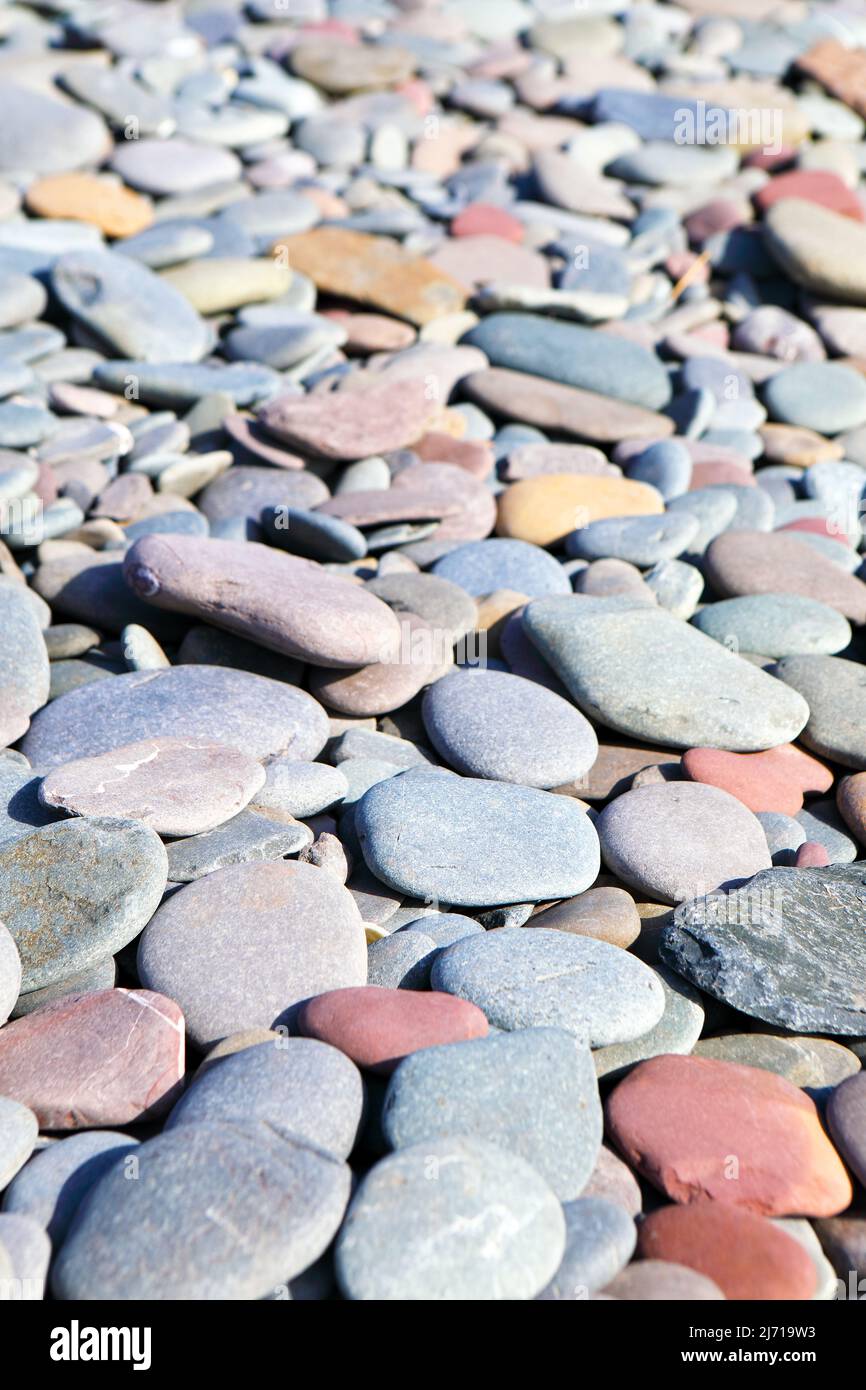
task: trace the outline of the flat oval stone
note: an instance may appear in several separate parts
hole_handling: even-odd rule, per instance
[[[833,654],[848,646],[851,639],[851,626],[839,612],[823,603],[795,594],[760,594],[724,600],[706,605],[691,619],[698,629],[733,650],[752,652],[776,658],[808,654]]]
[[[0,1189],[5,1188],[26,1163],[34,1149],[39,1133],[39,1121],[30,1108],[16,1100],[5,1096],[0,1096]]]
[[[0,1083],[3,1093],[31,1107],[43,1129],[58,1130],[105,1127],[159,1118],[178,1096],[184,1072],[183,1014],[172,1000],[146,990],[112,989],[57,1002],[7,1024],[0,1035]]]
[[[851,1185],[841,1160],[824,1133],[814,1102],[784,1078],[762,1070],[707,1058],[668,1055],[642,1062],[612,1093],[606,1105],[606,1124],[625,1159],[677,1203],[708,1197],[766,1215],[833,1215],[845,1209],[851,1200]],[[730,1155],[737,1155],[736,1181],[731,1180]]]
[[[289,508],[315,508],[328,499],[328,488],[315,474],[298,468],[238,464],[228,469],[203,490],[198,500],[202,512],[214,528],[221,523],[243,523],[240,536],[256,535],[264,512],[271,507],[284,513]]]
[[[146,199],[119,184],[84,173],[66,173],[41,178],[28,186],[26,197],[28,209],[39,217],[79,219],[97,225],[107,237],[126,237],[143,230],[153,222],[153,213]]]
[[[116,145],[111,165],[131,186],[158,196],[186,193],[235,179],[241,170],[239,160],[233,152],[214,145],[175,137],[168,139],[144,139],[120,142]]]
[[[378,1072],[389,1073],[409,1054],[421,1049],[486,1036],[488,1024],[483,1012],[470,1003],[442,993],[405,991],[366,986],[362,988],[328,990],[305,1002],[298,1013],[297,1026],[304,1036],[329,1043],[351,1058],[359,1066]]]
[[[571,896],[590,886],[598,873],[599,855],[596,833],[583,811],[562,798],[530,788],[466,779],[439,772],[409,772],[372,786],[358,804],[354,821],[367,866],[385,883],[417,898],[434,897],[455,906],[487,906]],[[484,856],[478,855],[478,841],[484,844]]]
[[[202,1049],[229,1035],[251,1027],[269,1027],[293,1012],[302,1001],[326,990],[366,983],[366,943],[360,915],[348,891],[333,876],[305,863],[266,862],[238,865],[219,870],[182,888],[167,899],[153,916],[139,943],[138,972],[143,982],[177,1000],[183,1010],[189,1038]]]
[[[466,334],[463,341],[482,350],[494,367],[524,372],[654,410],[662,408],[670,400],[670,383],[660,361],[644,348],[623,338],[597,333],[588,328],[530,314],[493,313]]]
[[[812,1258],[799,1242],[766,1218],[743,1210],[726,1201],[695,1201],[686,1206],[669,1206],[650,1213],[640,1225],[637,1247],[642,1260],[663,1261],[685,1266],[718,1287],[729,1300],[810,1300],[814,1295],[818,1281]]]
[[[63,306],[112,349],[115,355],[153,362],[198,362],[212,344],[208,327],[183,296],[143,265],[129,258],[106,251],[82,252],[60,256],[53,270],[52,285]]]
[[[0,623],[4,635],[0,656],[0,744],[5,746],[18,740],[28,730],[31,714],[47,703],[49,691],[48,658],[39,620],[31,602],[32,594],[23,584],[4,578],[0,582]]]
[[[262,1121],[288,1138],[346,1159],[355,1144],[361,1119],[364,1095],[362,1077],[350,1059],[335,1048],[311,1039],[274,1035],[269,1042],[244,1048],[222,1057],[202,1070],[172,1110],[165,1127],[167,1131],[182,1125],[222,1122],[253,1126]]]
[[[809,705],[809,720],[801,735],[802,742],[816,753],[849,767],[866,768],[866,740],[863,722],[866,700],[860,663],[838,657],[809,655],[783,658],[776,667],[777,674],[784,682],[799,692]]]
[[[699,529],[698,519],[681,512],[667,512],[660,516],[636,517],[613,517],[591,521],[566,537],[565,548],[568,555],[590,561],[610,557],[626,561],[641,568],[646,568],[678,556],[688,549]]]
[[[145,1181],[129,1181],[121,1163],[102,1176],[64,1243],[51,1272],[54,1295],[60,1300],[131,1298],[135,1299],[260,1300],[285,1287],[285,1281],[309,1268],[328,1246],[341,1222],[350,1192],[350,1169],[338,1159],[308,1145],[292,1141],[263,1123],[251,1128],[224,1122],[179,1126],[148,1141],[135,1152]]]
[[[557,561],[539,547],[520,540],[499,538],[474,542],[457,547],[434,562],[431,574],[446,579],[477,598],[503,588],[532,596],[569,593],[571,588],[568,577]]]
[[[452,636],[450,632],[436,629],[411,612],[404,612],[396,621],[400,637],[399,652],[348,671],[311,668],[309,678],[311,693],[329,708],[343,714],[354,716],[380,715],[402,707],[426,685],[438,679],[453,665]]]
[[[600,887],[591,889],[573,898],[564,900],[534,915],[527,924],[531,927],[545,927],[595,938],[626,949],[640,934],[640,919],[632,896],[623,889],[614,887]]]
[[[248,807],[213,830],[174,840],[167,847],[169,880],[173,882],[187,882],[204,877],[218,869],[232,865],[267,860],[278,860],[308,847],[313,841],[313,830],[284,812]]]
[[[560,1204],[543,1178],[525,1160],[473,1138],[457,1136],[405,1148],[381,1161],[363,1179],[338,1238],[335,1256],[338,1281],[345,1297],[356,1301],[469,1300],[525,1300],[534,1298],[553,1276],[561,1261],[565,1244],[565,1222]],[[487,1238],[478,1240],[479,1226]]]
[[[710,892],[772,867],[766,837],[758,820],[738,799],[717,787],[698,783],[674,782],[634,789],[608,803],[596,822],[604,862],[617,877],[655,901],[678,903]]]
[[[371,942],[368,948],[368,984],[390,989],[422,989],[428,987],[430,967],[437,950],[436,941],[421,931],[399,929],[392,935]]]
[[[205,738],[240,747],[257,759],[280,754],[306,760],[317,757],[329,735],[326,713],[311,697],[283,682],[220,666],[186,665],[159,671],[134,672],[93,683],[54,700],[36,718],[26,740],[29,758],[45,772],[77,758],[96,756],[123,744],[158,737]]]
[[[329,459],[356,460],[410,446],[424,433],[435,415],[435,403],[431,404],[422,380],[384,381],[368,386],[363,392],[340,392],[319,396],[298,397],[292,396],[278,397],[261,407],[258,417],[266,430],[289,447]]]
[[[725,1296],[714,1281],[693,1269],[673,1261],[644,1258],[630,1264],[611,1281],[604,1292],[610,1297],[622,1301],[662,1301],[666,1302],[689,1301],[725,1301]]]
[[[167,878],[167,860],[164,848],[153,830],[133,820],[100,817],[61,822],[33,830],[32,834],[0,849],[0,916],[13,936],[21,959],[23,991],[34,990],[92,966],[123,947],[139,933],[159,903]]]
[[[866,1178],[866,1083],[866,1078],[861,1072],[843,1081],[831,1094],[827,1108],[827,1120],[833,1140],[847,1163],[862,1184]]]
[[[425,727],[434,747],[444,760],[462,774],[546,789],[582,776],[595,760],[599,746],[590,723],[561,697],[521,677],[498,671],[467,669],[453,672],[433,684],[425,695],[422,709]]]
[[[866,305],[866,276],[863,271],[863,257],[866,252],[866,227],[843,214],[801,197],[787,197],[769,208],[763,225],[767,249],[791,279],[812,292],[833,300]]]
[[[348,790],[347,778],[339,769],[320,762],[301,762],[284,759],[274,759],[265,766],[265,782],[254,795],[253,804],[255,808],[274,810],[302,819],[319,814],[343,799]]]
[[[478,607],[462,586],[434,574],[411,573],[379,574],[367,583],[367,588],[396,612],[417,614],[434,628],[448,630],[455,644],[476,626]]]
[[[833,787],[833,776],[829,769],[794,745],[787,744],[755,754],[739,754],[713,749],[689,749],[683,756],[681,766],[687,777],[695,781],[720,788],[734,796],[753,812],[774,812],[793,817],[802,809],[804,792],[825,793]]]
[[[62,172],[102,162],[110,145],[110,138],[104,122],[94,111],[67,101],[61,102],[27,84],[19,86],[3,78],[4,104],[8,112],[8,121],[4,122],[3,138],[0,147],[0,170],[14,172],[24,170],[37,174]]]
[[[623,440],[644,440],[648,438],[662,438],[674,432],[674,422],[670,417],[614,397],[572,386],[521,370],[517,371],[502,367],[492,367],[472,373],[463,380],[462,387],[474,402],[490,412],[544,430],[552,430],[593,443],[618,443]]]
[[[792,594],[820,602],[834,609],[852,622],[860,624],[866,622],[866,584],[798,538],[796,533],[777,532],[768,534],[756,531],[736,531],[722,535],[709,546],[706,558],[706,575],[713,588],[725,598],[759,594]]]
[[[59,1249],[79,1206],[89,1191],[110,1167],[136,1151],[138,1140],[124,1133],[108,1130],[84,1130],[71,1133],[39,1150],[19,1173],[4,1193],[3,1212],[31,1216],[44,1228],[55,1247]]]
[[[773,418],[787,424],[809,428],[826,435],[833,435],[856,428],[866,421],[866,385],[861,374],[851,368],[832,363],[798,363],[786,368],[770,379],[764,388],[764,399]]]
[[[282,509],[265,510],[262,516],[263,529],[268,540],[293,554],[321,562],[349,562],[363,557],[367,551],[367,542],[362,532],[342,520],[319,513],[292,508]]]
[[[137,595],[158,607],[189,614],[259,642],[275,651],[330,667],[351,667],[389,660],[394,656],[400,640],[400,626],[389,608],[372,594],[340,576],[326,573],[317,564],[254,543],[175,536],[148,536],[134,543],[124,562],[124,578]]]
[[[656,1025],[664,1012],[664,995],[656,975],[638,959],[607,943],[546,929],[528,931],[512,927],[460,940],[437,956],[431,974],[431,985],[477,1003],[493,1026],[507,1030],[550,1026],[562,1028],[594,1047],[632,1040]]]
[[[622,598],[605,599],[582,597],[539,599],[527,606],[522,623],[530,639],[560,677],[579,707],[591,718],[634,738],[679,747],[707,744],[744,752],[774,746],[798,736],[809,715],[804,699],[791,700],[779,693],[778,682],[664,610]],[[641,673],[639,690],[635,685],[635,670]]]
[[[208,831],[237,815],[264,785],[265,772],[260,763],[237,748],[208,740],[159,738],[122,746],[103,756],[71,762],[49,773],[39,787],[40,800],[46,805],[80,816],[123,816],[144,822],[162,836],[189,836]]]
[[[862,864],[821,868],[775,868],[758,874],[748,885],[680,906],[673,922],[663,928],[660,946],[661,959],[700,988],[752,1017],[792,1031],[862,1036],[866,1017],[861,985],[866,958],[861,922],[866,880]]]
[[[566,1249],[562,1263],[553,1279],[537,1297],[541,1301],[581,1301],[606,1286],[627,1264],[634,1250],[637,1234],[634,1222],[622,1208],[600,1197],[585,1196],[563,1203],[566,1224]]]
[[[574,529],[605,517],[662,513],[665,507],[660,494],[647,484],[620,478],[567,474],[552,474],[524,480],[511,485],[499,498],[497,531],[502,536],[544,546],[552,545],[571,533]]]
[[[601,1143],[602,1125],[600,1104],[590,1053],[568,1034],[557,1029],[533,1028],[415,1051],[400,1062],[389,1083],[382,1114],[382,1131],[391,1148],[399,1149],[460,1134],[487,1141],[494,1137],[498,1146],[521,1156],[549,1183],[560,1200],[567,1201],[581,1193],[593,1170]]]

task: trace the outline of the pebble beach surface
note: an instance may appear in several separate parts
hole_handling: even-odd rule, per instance
[[[866,8],[855,3],[580,0],[109,0],[99,5],[12,2],[0,7],[0,1284],[4,1298],[75,1300],[628,1301],[835,1300],[866,1283],[866,979]]]

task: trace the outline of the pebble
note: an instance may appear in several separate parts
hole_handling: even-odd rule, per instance
[[[827,1104],[827,1120],[831,1135],[843,1158],[861,1184],[866,1182],[866,1093],[863,1074],[858,1073],[844,1080],[832,1091]]]
[[[668,1055],[642,1062],[616,1088],[606,1104],[606,1124],[621,1153],[673,1201],[691,1203],[706,1197],[765,1215],[831,1216],[845,1209],[851,1200],[850,1182],[841,1160],[824,1133],[814,1102],[786,1079],[769,1071],[706,1057]]]
[[[664,1010],[664,995],[657,977],[640,961],[609,943],[547,929],[525,930],[511,927],[480,937],[472,936],[456,943],[436,957],[431,974],[431,985],[478,1004],[494,1027],[510,1030],[547,1026],[561,1028],[593,1047],[632,1040],[656,1025]]]
[[[764,389],[765,402],[773,418],[787,424],[809,428],[826,435],[833,435],[856,428],[866,422],[866,384],[859,373],[850,368],[832,363],[798,363],[785,369],[770,379]]]
[[[313,842],[313,831],[306,825],[281,811],[248,807],[215,829],[171,841],[167,848],[169,879],[173,882],[189,882],[231,865],[262,860],[278,860],[308,847]]]
[[[565,1251],[566,1231],[562,1207],[543,1178],[524,1159],[472,1137],[454,1136],[404,1148],[382,1160],[363,1179],[341,1230],[335,1251],[337,1278],[345,1298],[362,1301],[521,1300],[534,1299],[556,1273]],[[481,1221],[488,1237],[481,1243],[471,1235]],[[421,1252],[437,1249],[433,1262]]]
[[[294,1013],[301,1002],[325,990],[362,985],[366,982],[366,946],[360,916],[347,890],[333,876],[307,864],[266,862],[241,864],[215,870],[168,897],[151,918],[139,942],[137,969],[143,984],[179,1001],[190,1041],[201,1050],[246,1027],[268,1027]]]
[[[759,1020],[798,1032],[814,1032],[845,1036],[862,1034],[864,1013],[858,984],[864,952],[859,925],[864,874],[857,864],[827,868],[777,868],[757,874],[746,886],[723,891],[682,906],[662,934],[661,958],[702,990]],[[784,955],[779,953],[777,941],[784,941]]]
[[[304,1003],[298,1012],[297,1025],[303,1035],[332,1045],[351,1058],[357,1065],[375,1072],[390,1073],[404,1057],[420,1049],[486,1036],[487,1021],[483,1013],[472,1004],[443,993],[388,990],[373,986],[325,991]]]
[[[590,937],[627,949],[637,938],[640,932],[640,920],[631,895],[622,888],[603,886],[591,889],[573,898],[564,900],[532,916],[529,925],[543,927]]]
[[[113,1165],[134,1155],[139,1141],[126,1133],[104,1129],[74,1131],[38,1151],[17,1175],[4,1193],[3,1212],[31,1217],[45,1230],[55,1248],[59,1248],[81,1203],[90,1190]]]
[[[793,817],[802,810],[804,793],[825,793],[831,788],[833,779],[829,769],[794,745],[788,744],[754,754],[737,754],[714,749],[699,748],[687,750],[682,759],[682,769],[690,780],[720,788],[734,796],[754,813],[767,812]]]
[[[0,614],[4,633],[3,650],[0,656],[0,691],[2,695],[2,711],[0,715],[0,742],[6,745],[17,741],[28,729],[31,715],[48,701],[48,658],[38,619],[25,587],[3,577],[0,581]]]
[[[0,1190],[5,1189],[27,1162],[35,1147],[39,1131],[39,1120],[29,1107],[13,1098],[0,1094]]]
[[[410,771],[374,785],[359,801],[354,820],[364,858],[373,875],[400,891],[418,898],[433,897],[454,906],[488,906],[573,896],[593,884],[599,865],[598,838],[584,812],[566,800],[532,788],[459,777],[446,772],[414,773]],[[485,845],[484,857],[478,857],[478,840]]]
[[[705,575],[722,598],[769,594],[792,594],[823,603],[856,624],[866,622],[866,584],[844,570],[841,566],[805,544],[795,533],[776,532],[768,535],[763,532],[743,530],[719,535],[710,545],[706,556]]]
[[[693,623],[700,630],[734,651],[750,652],[777,658],[789,656],[834,654],[847,647],[851,639],[851,626],[838,611],[824,603],[794,594],[757,594],[710,603],[693,617]]]
[[[666,1302],[691,1301],[723,1301],[726,1297],[717,1283],[697,1270],[668,1259],[643,1258],[630,1264],[611,1281],[605,1291],[610,1298],[626,1301],[661,1301]]]
[[[610,728],[639,739],[680,747],[708,744],[745,752],[789,741],[802,730],[810,713],[803,698],[791,702],[771,678],[665,611],[627,598],[551,597],[528,605],[522,622],[530,640],[558,674],[583,712]],[[634,696],[634,669],[642,675],[639,701]],[[665,650],[664,663],[657,660],[659,650]]]
[[[663,966],[656,966],[654,971],[664,992],[665,1002],[664,1013],[656,1026],[635,1040],[596,1049],[592,1054],[598,1080],[619,1080],[636,1065],[654,1056],[691,1053],[699,1038],[705,1022],[705,1013],[699,992],[679,975]]]
[[[816,1102],[825,1101],[845,1079],[860,1070],[858,1057],[847,1048],[827,1039],[756,1032],[742,1034],[728,1033],[701,1039],[694,1045],[694,1055],[771,1071],[804,1090]]]

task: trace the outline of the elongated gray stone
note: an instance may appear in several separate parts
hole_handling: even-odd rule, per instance
[[[0,1096],[0,1192],[6,1186],[29,1159],[38,1138],[39,1126],[36,1116],[28,1107],[11,1098]]]
[[[371,786],[356,807],[355,825],[367,865],[378,878],[412,897],[437,899],[454,906],[490,906],[573,896],[590,886],[599,871],[599,848],[595,830],[583,811],[565,797],[506,783],[461,778],[441,771],[410,771]]]
[[[211,347],[211,331],[192,305],[174,288],[138,261],[106,251],[81,251],[62,256],[55,265],[52,278],[53,288],[64,307],[111,348],[115,355],[152,362],[198,362]]]
[[[524,611],[523,626],[533,644],[558,674],[583,712],[611,728],[641,740],[676,747],[710,746],[735,751],[757,751],[793,740],[803,728],[810,714],[805,700],[794,692],[782,692],[777,681],[663,609],[619,598],[574,597],[537,599]]]
[[[202,833],[174,840],[167,847],[169,879],[174,882],[186,882],[199,879],[219,869],[232,865],[269,860],[278,860],[295,853],[313,842],[313,833],[308,827],[285,812],[248,806],[238,814],[217,827]]]
[[[566,1226],[566,1250],[561,1264],[550,1284],[537,1296],[540,1301],[577,1301],[585,1299],[608,1284],[627,1264],[635,1248],[637,1233],[634,1221],[621,1207],[600,1197],[588,1196],[564,1203]]]
[[[26,732],[33,712],[48,702],[49,672],[47,651],[29,590],[23,585],[6,578],[0,578],[0,695],[0,745],[5,746],[14,742]]]
[[[110,1130],[85,1130],[63,1138],[34,1154],[13,1180],[3,1196],[3,1211],[31,1216],[44,1227],[55,1247],[59,1247],[80,1204],[89,1191],[110,1167],[136,1151],[139,1141],[130,1135]]]

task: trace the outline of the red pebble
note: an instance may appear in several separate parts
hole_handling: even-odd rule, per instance
[[[451,225],[451,234],[456,237],[480,235],[494,235],[516,244],[522,244],[524,237],[524,228],[522,223],[504,210],[496,206],[479,202],[471,204],[455,217]]]
[[[343,1052],[360,1066],[382,1073],[391,1072],[406,1055],[423,1048],[487,1036],[488,1020],[479,1008],[470,1002],[443,992],[421,992],[372,986],[361,986],[327,991],[307,1001],[298,1015],[298,1026],[302,1034],[330,1044]]]
[[[866,221],[866,213],[856,193],[847,186],[837,174],[824,170],[793,170],[773,178],[755,194],[755,203],[760,210],[765,211],[775,203],[787,198],[798,198],[815,203],[858,221]]]
[[[830,862],[828,852],[821,843],[806,841],[797,849],[794,863],[794,867],[813,868],[829,866]]]

